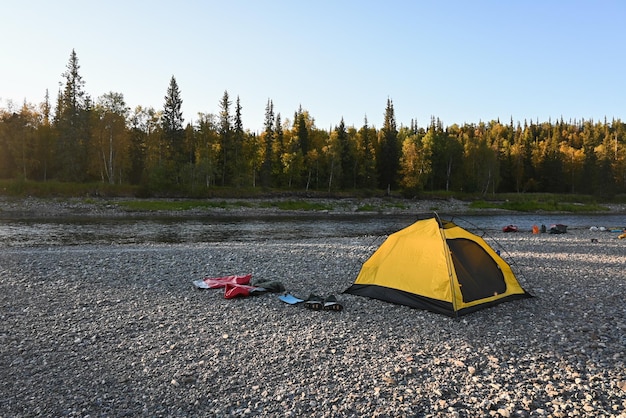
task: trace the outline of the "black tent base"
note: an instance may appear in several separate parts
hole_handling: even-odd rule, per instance
[[[445,315],[451,317],[458,317],[505,302],[515,300],[529,298],[533,296],[525,291],[523,294],[512,294],[493,301],[483,303],[455,311],[452,303],[426,297],[399,290],[376,285],[370,285],[354,284],[344,291],[344,293],[367,297],[402,305],[408,306],[412,308],[421,309]]]

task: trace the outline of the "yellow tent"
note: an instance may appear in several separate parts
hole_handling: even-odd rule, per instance
[[[453,316],[460,316],[508,300],[531,297],[519,284],[509,265],[481,238],[450,222],[433,217],[419,221],[391,235],[364,264],[355,282],[345,293],[378,299]]]

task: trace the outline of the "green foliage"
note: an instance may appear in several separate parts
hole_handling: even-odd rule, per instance
[[[232,113],[230,97],[225,90],[218,114],[199,114],[195,121],[185,126],[181,110],[182,99],[175,77],[171,77],[162,111],[139,106],[132,111],[127,110],[122,93],[107,93],[94,103],[85,90],[76,53],[72,51],[61,85],[55,111],[51,112],[48,94],[43,106],[24,103],[21,109],[0,109],[0,179],[77,182],[92,188],[93,182],[139,185],[135,193],[142,197],[204,198],[224,195],[245,197],[276,190],[312,193],[349,193],[355,195],[421,197],[443,190],[458,198],[469,197],[488,200],[505,193],[526,195],[530,193],[583,193],[607,201],[626,193],[626,124],[620,120],[557,122],[531,122],[503,124],[498,120],[447,126],[433,116],[429,127],[421,128],[412,120],[409,126],[396,122],[393,102],[388,98],[381,130],[369,125],[366,117],[361,127],[346,126],[342,118],[337,127],[325,130],[315,126],[315,118],[300,106],[292,120],[282,118],[268,98],[263,132],[254,133],[244,128],[239,96]],[[14,183],[15,193],[23,193],[24,186]]]
[[[400,171],[401,145],[399,141],[394,109],[391,99],[388,98],[383,128],[379,134],[379,141],[380,145],[377,160],[379,186],[381,189],[390,188],[395,188],[398,183],[398,172]]]
[[[59,92],[59,97],[57,103],[55,124],[62,133],[58,138],[56,149],[58,170],[58,178],[67,181],[79,181],[88,179],[88,166],[91,102],[84,89],[84,82],[80,74],[77,54],[73,49],[66,70],[63,74],[65,81],[63,92]]]
[[[365,204],[360,206],[355,210],[358,212],[374,212],[379,211],[379,208],[378,207],[371,204]]]
[[[174,76],[172,75],[165,99],[162,122],[163,130],[167,136],[182,131],[184,119],[181,111],[182,101],[180,91],[178,85]]]
[[[614,196],[613,196],[611,200],[609,200],[613,203],[617,203],[626,204],[626,194],[622,194]]]
[[[19,197],[26,197],[30,196],[47,198],[48,197],[78,197],[82,196],[105,197],[118,197],[123,196],[128,197],[135,196],[137,191],[137,187],[125,184],[122,185],[97,182],[98,183],[74,183],[54,181],[43,182],[22,180],[0,180],[0,195]]]

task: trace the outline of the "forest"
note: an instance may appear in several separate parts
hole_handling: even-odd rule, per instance
[[[381,105],[384,121],[380,129],[370,124],[365,116],[361,127],[346,126],[342,118],[330,131],[316,127],[314,116],[300,106],[289,118],[275,112],[272,100],[266,102],[263,132],[256,133],[244,128],[242,107],[238,96],[233,100],[226,90],[219,102],[219,114],[198,114],[193,124],[185,124],[181,108],[183,99],[174,75],[165,90],[163,109],[128,107],[121,92],[110,92],[93,100],[86,91],[76,53],[72,50],[54,105],[46,91],[43,103],[0,108],[0,179],[45,182],[52,181],[82,183],[99,182],[114,185],[134,185],[140,196],[172,196],[205,197],[215,188],[337,192],[351,191],[396,192],[406,196],[416,196],[425,191],[467,192],[484,196],[497,193],[534,193],[538,192],[587,194],[607,198],[626,192],[626,125],[619,119],[603,120],[493,121],[444,126],[438,118],[432,116],[429,126],[421,127],[412,119],[408,124],[397,123],[392,99]]]

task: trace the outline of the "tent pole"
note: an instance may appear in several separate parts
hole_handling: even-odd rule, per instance
[[[435,211],[433,211],[433,215],[434,214],[437,221],[440,227],[440,229],[442,228],[443,224],[437,212]]]
[[[454,283],[453,264],[450,248],[449,248],[443,227],[443,224],[437,212],[433,212],[439,224],[439,229],[443,242],[446,259],[446,264],[447,264],[449,280],[452,299],[452,304],[455,317],[458,317],[458,313],[456,299],[456,295]]]

